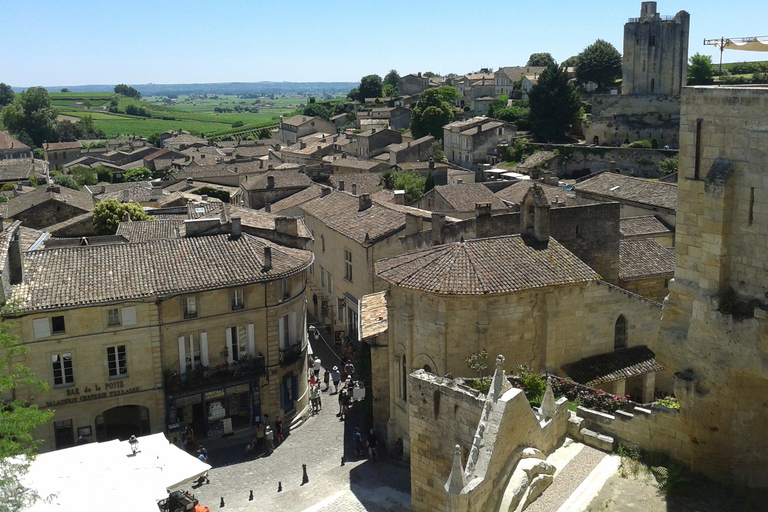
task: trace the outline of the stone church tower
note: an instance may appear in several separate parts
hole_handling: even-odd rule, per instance
[[[690,14],[685,11],[678,12],[674,17],[657,14],[655,1],[642,2],[640,18],[631,18],[624,26],[623,61],[623,79],[622,92],[627,95],[650,94],[679,95],[686,84],[688,57],[688,47]]]

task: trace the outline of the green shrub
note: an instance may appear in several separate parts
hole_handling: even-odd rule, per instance
[[[631,148],[646,149],[650,149],[652,146],[651,142],[647,140],[641,140],[630,143],[627,147]]]
[[[0,191],[4,191],[2,192],[8,191],[12,191],[14,188],[14,184],[12,183],[5,183],[0,189]]]
[[[630,144],[630,140],[629,137],[626,137],[623,142],[623,144],[627,144],[626,145]]]
[[[63,174],[59,174],[53,178],[53,182],[58,185],[72,189],[76,190],[80,190],[81,186],[77,182],[72,176]]]
[[[536,407],[540,406],[546,389],[546,382],[541,374],[533,371],[525,365],[518,365],[517,370],[518,374],[515,380],[515,386],[523,390],[531,406]]]

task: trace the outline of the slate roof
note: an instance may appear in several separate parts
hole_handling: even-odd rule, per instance
[[[675,262],[675,254],[659,244],[654,239],[621,240],[619,247],[619,278],[623,281],[656,277],[670,277],[674,276]]]
[[[360,305],[361,339],[373,337],[387,331],[388,327],[387,304],[385,296],[386,291],[366,295],[361,298]]]
[[[359,198],[347,192],[335,192],[313,200],[301,205],[301,209],[308,215],[313,216],[330,228],[359,243],[373,242],[391,235],[405,228],[405,213],[393,209],[391,204],[385,204],[372,201],[372,206],[359,212]]]
[[[536,241],[530,237],[518,235],[510,235],[446,244],[378,261],[376,265],[377,275],[391,284],[420,291],[452,295],[475,295],[511,293],[536,288],[600,280],[599,275],[554,239],[550,239],[547,243]]]
[[[239,238],[232,238],[228,235],[203,236],[149,241],[142,243],[71,247],[27,252],[24,259],[25,281],[12,287],[10,298],[19,301],[19,310],[26,312],[84,306],[237,286],[283,278],[307,268],[314,259],[311,252],[282,246],[243,233]],[[271,247],[273,265],[268,270],[264,268],[264,247]]]
[[[310,186],[313,182],[307,175],[296,170],[275,170],[264,172],[260,174],[249,176],[247,180],[241,183],[241,187],[246,190],[267,190],[268,176],[274,177],[274,189],[291,188],[305,188]]]
[[[331,175],[329,179],[334,189],[339,190],[339,181],[344,181],[344,191],[352,193],[352,185],[355,184],[355,195],[372,194],[376,192],[380,189],[381,173],[376,171],[375,173],[351,174]]]
[[[581,191],[601,196],[618,201],[629,201],[672,210],[676,210],[677,204],[677,184],[653,181],[607,172],[602,172],[595,175],[591,175],[576,183],[574,187],[577,193]]]
[[[646,346],[638,346],[582,359],[576,362],[564,365],[563,369],[570,378],[579,383],[589,386],[616,381],[628,378],[640,376],[650,373],[665,370],[655,360],[655,353]]]
[[[625,238],[634,237],[650,237],[656,235],[670,234],[672,232],[666,226],[653,215],[630,217],[620,219],[620,235]]]
[[[5,149],[30,149],[29,147],[14,137],[7,131],[0,131],[0,150]]]
[[[63,202],[80,209],[84,211],[92,211],[94,206],[92,197],[88,192],[78,191],[61,186],[47,187],[43,186],[30,192],[22,194],[8,201],[5,205],[5,213],[2,217],[13,217],[19,214],[37,206],[49,200]]]
[[[530,180],[524,180],[513,184],[495,193],[496,197],[514,204],[521,204],[525,195],[534,182]],[[544,193],[549,203],[555,202],[557,197],[560,202],[565,202],[566,196],[566,190],[563,188],[542,183],[537,183]]]
[[[477,203],[491,203],[492,210],[507,210],[507,206],[487,187],[481,183],[461,183],[463,184],[435,186],[433,192],[441,197],[451,206],[452,210],[461,212],[474,211]]]

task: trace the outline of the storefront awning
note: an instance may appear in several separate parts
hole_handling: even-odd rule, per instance
[[[583,359],[562,366],[567,375],[577,383],[593,386],[601,384],[644,375],[650,373],[665,370],[655,360],[655,353],[645,346],[637,346]]]

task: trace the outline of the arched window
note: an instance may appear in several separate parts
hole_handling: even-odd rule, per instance
[[[402,367],[401,365],[401,375],[402,381],[401,385],[402,395],[403,400],[407,402],[407,378],[408,374],[407,370],[406,357],[404,353],[401,360]]]
[[[425,364],[423,367],[423,370],[427,372],[432,373],[432,370],[430,365],[429,364]]]
[[[623,315],[619,315],[617,319],[615,324],[614,343],[614,350],[622,349],[626,348],[627,332],[627,324],[626,319]]]

